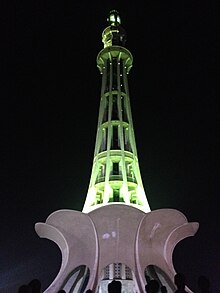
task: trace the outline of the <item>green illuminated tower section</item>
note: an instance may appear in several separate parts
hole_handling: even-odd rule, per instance
[[[134,131],[129,97],[128,78],[128,74],[132,66],[133,59],[131,53],[124,47],[126,40],[126,35],[125,31],[122,27],[118,12],[114,10],[110,12],[109,21],[109,26],[102,32],[102,41],[105,47],[99,53],[97,57],[97,65],[102,75],[101,97],[98,121],[97,132],[91,178],[85,203],[83,208],[83,212],[87,213],[99,207],[111,204],[123,204],[133,206],[145,212],[151,212],[144,189],[139,166]]]

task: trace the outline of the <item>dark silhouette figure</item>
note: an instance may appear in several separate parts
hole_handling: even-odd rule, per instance
[[[32,293],[31,287],[29,285],[23,284],[25,285],[21,285],[19,288],[18,293]]]
[[[63,290],[60,290],[56,293],[66,293],[66,291],[62,289]],[[87,292],[87,291],[86,290],[86,292]]]
[[[111,293],[121,293],[122,286],[121,282],[117,280],[114,280],[108,284],[108,292]]]
[[[187,293],[187,291],[185,291],[185,275],[181,273],[177,273],[174,277],[174,282],[177,288],[178,289],[174,292],[177,293]]]
[[[164,286],[161,286],[160,291],[161,289],[161,293],[167,293],[167,289],[166,286],[162,285]]]
[[[210,283],[209,279],[205,276],[201,275],[202,276],[199,276],[197,283],[199,290],[199,292],[204,293],[210,293]]]
[[[92,293],[94,292],[90,289],[89,289],[85,292],[88,293]]]
[[[34,279],[30,281],[29,284],[28,284],[32,291],[30,292],[35,293],[40,293],[41,291],[41,283],[39,279]]]
[[[158,293],[159,291],[160,286],[158,281],[154,279],[150,280],[145,286],[145,291],[148,293]]]

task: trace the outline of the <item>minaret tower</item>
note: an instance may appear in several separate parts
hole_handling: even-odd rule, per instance
[[[125,48],[126,36],[125,30],[122,28],[120,17],[117,11],[112,10],[108,19],[109,25],[102,33],[102,41],[105,48],[97,55],[97,65],[102,75],[101,97],[94,157],[90,182],[86,200],[83,208],[83,212],[87,213],[99,207],[114,203],[118,203],[133,206],[145,212],[149,212],[150,209],[144,189],[139,166],[133,124],[129,97],[128,78],[128,74],[132,66],[133,59],[131,53]]]
[[[168,293],[174,293],[176,289],[174,282],[175,271],[172,260],[173,251],[178,242],[185,238],[195,234],[199,226],[197,222],[188,222],[187,218],[180,211],[173,209],[158,209],[151,212],[142,183],[138,160],[131,112],[127,77],[132,64],[132,55],[125,47],[126,35],[121,23],[118,11],[112,10],[109,17],[109,26],[103,31],[102,38],[104,47],[97,56],[97,64],[102,76],[101,98],[95,147],[91,177],[85,202],[82,212],[68,209],[58,210],[49,215],[44,224],[40,222],[35,224],[35,230],[40,237],[49,239],[55,242],[60,249],[62,257],[61,267],[55,279],[43,293],[54,293],[62,289],[67,293],[85,293],[87,289],[92,289],[94,293],[108,293],[108,284],[114,279],[120,280],[122,287],[122,292],[131,293],[144,293],[146,283],[151,279],[157,279],[160,285],[165,285]],[[186,292],[193,293],[189,288]]]

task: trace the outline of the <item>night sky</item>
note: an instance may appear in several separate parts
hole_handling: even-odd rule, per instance
[[[208,276],[212,284],[212,293],[220,291],[220,227],[218,198],[219,194],[219,98],[217,94],[217,13],[213,1],[145,1],[141,4],[136,1],[119,2],[105,1],[6,1],[7,5],[1,4],[1,73],[1,133],[0,146],[1,162],[0,201],[1,205],[0,268],[0,293],[15,293],[19,286],[35,278],[40,279],[44,290],[49,286],[57,274],[61,261],[61,254],[56,244],[46,239],[40,239],[33,228],[36,222],[44,222],[51,213],[60,209],[81,210],[87,193],[91,172],[95,142],[101,87],[101,76],[96,65],[96,56],[103,47],[100,34],[107,25],[106,20],[110,9],[117,9],[121,15],[122,25],[127,33],[127,47],[133,55],[134,63],[129,75],[130,98],[139,162],[145,190],[152,210],[163,208],[174,208],[184,213],[190,222],[199,222],[200,226],[195,236],[187,238],[177,245],[173,255],[174,267],[185,274],[188,286],[193,292],[197,290],[196,278],[202,274]]]

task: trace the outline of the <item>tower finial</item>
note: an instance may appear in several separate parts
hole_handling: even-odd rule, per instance
[[[116,10],[111,10],[109,14],[109,18],[108,16],[107,20],[109,24],[109,25],[114,26],[120,25],[121,24],[121,20],[119,14],[120,13]]]
[[[126,38],[126,33],[124,29],[122,28],[121,23],[121,18],[120,20],[119,12],[116,10],[111,10],[107,19],[109,26],[106,28],[105,29],[102,34],[102,41],[104,44],[104,48],[116,45],[117,46],[125,46]]]

